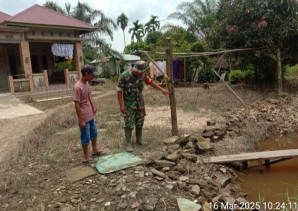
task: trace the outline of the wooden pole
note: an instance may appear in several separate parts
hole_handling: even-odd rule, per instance
[[[184,85],[186,88],[186,59],[184,56]]]
[[[258,160],[259,172],[262,173],[263,173],[262,163],[262,159],[260,157]]]
[[[280,47],[278,47],[277,50],[277,74],[278,74],[277,78],[278,90],[278,94],[281,94],[282,92],[282,78],[281,63],[281,58],[280,51]]]
[[[168,50],[166,50],[167,68],[169,78],[168,85],[169,92],[172,93],[169,95],[170,101],[171,112],[172,130],[172,134],[173,136],[178,135],[177,117],[176,108],[175,95],[173,83],[173,72],[172,53],[172,42],[171,37],[167,37],[166,40],[166,45],[168,48]]]

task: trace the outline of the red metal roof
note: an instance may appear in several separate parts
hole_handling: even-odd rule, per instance
[[[9,16],[9,18],[6,18],[4,24],[9,25],[9,23],[31,24],[37,25],[58,26],[69,27],[73,28],[88,29],[93,32],[96,28],[96,27],[92,25],[76,19],[62,14],[60,13],[37,4],[34,5],[19,13],[13,16]],[[1,21],[1,13],[0,15],[0,23],[4,21]]]
[[[4,21],[6,19],[10,18],[11,16],[7,14],[0,11],[0,23]]]

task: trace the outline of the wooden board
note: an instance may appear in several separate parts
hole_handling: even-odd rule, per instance
[[[290,149],[288,150],[266,151],[262,152],[257,152],[247,153],[228,155],[223,155],[219,156],[209,157],[203,159],[204,163],[225,163],[241,161],[246,161],[262,159],[274,159],[285,158],[298,157],[298,149]]]

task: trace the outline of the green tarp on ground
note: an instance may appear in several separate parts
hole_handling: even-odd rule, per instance
[[[97,162],[94,165],[98,171],[102,174],[105,174],[113,172],[130,167],[138,165],[143,163],[143,161],[141,158],[137,157],[133,154],[132,153],[124,152],[125,153],[120,153],[112,155],[109,155],[98,158]]]
[[[177,200],[178,206],[180,211],[197,211],[201,210],[201,205],[197,204],[194,202],[187,199],[181,198],[177,198]]]

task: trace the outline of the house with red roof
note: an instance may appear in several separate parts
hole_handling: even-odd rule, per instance
[[[4,13],[0,11],[0,91],[4,91],[8,90],[12,93],[18,92],[31,91],[41,86],[47,87],[53,83],[62,83],[71,84],[78,80],[81,76],[79,71],[83,63],[82,42],[89,40],[85,35],[98,29],[92,25],[62,14],[36,4],[12,16]],[[74,71],[69,71],[67,68],[63,71],[58,71],[58,67],[65,63],[72,65]],[[59,82],[59,77],[64,80]]]

